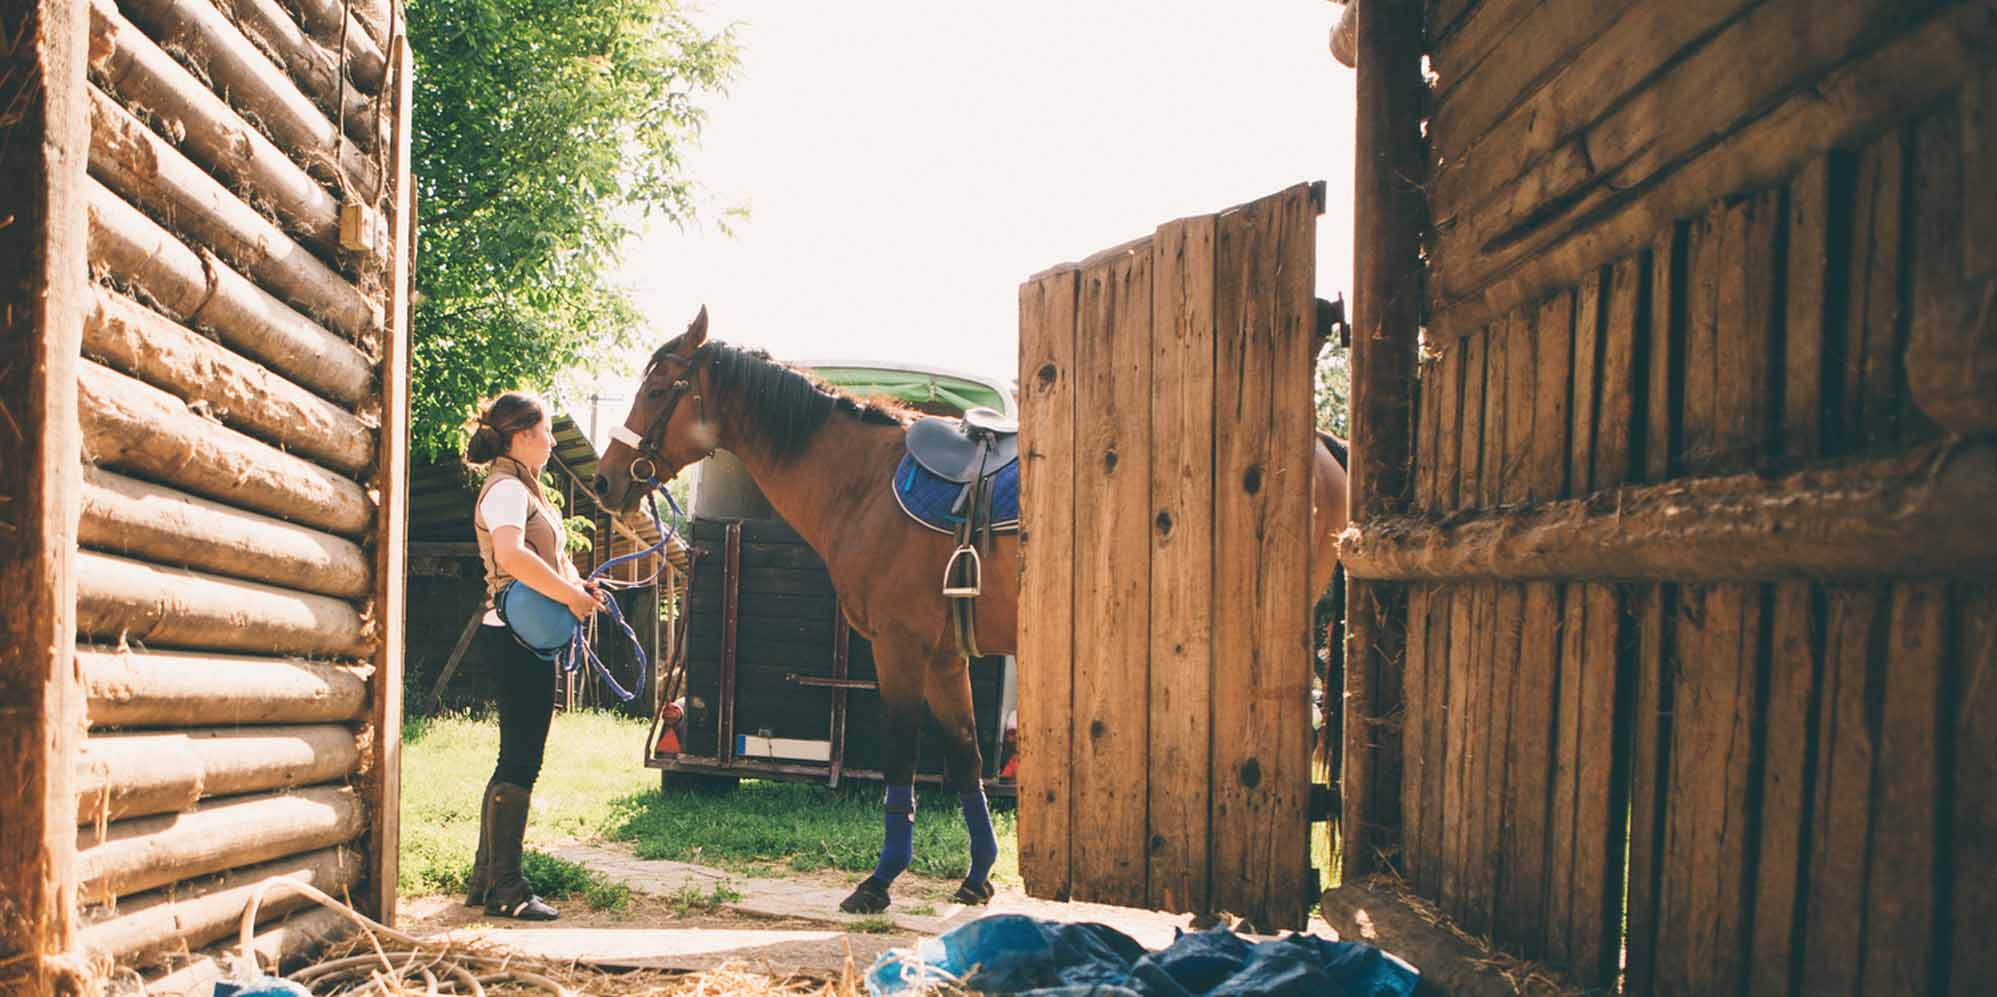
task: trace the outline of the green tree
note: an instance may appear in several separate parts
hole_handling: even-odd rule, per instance
[[[721,92],[738,65],[732,31],[702,31],[679,0],[409,0],[408,34],[416,58],[414,150],[420,226],[412,348],[412,447],[423,456],[453,451],[478,399],[513,387],[548,392],[564,370],[592,370],[630,345],[642,321],[627,293],[611,279],[632,218],[658,213],[683,224],[696,217],[696,190],[681,158],[705,119],[696,99]]]
[[[1321,351],[1314,377],[1314,386],[1316,413],[1316,427],[1348,439],[1350,352],[1335,339]]]

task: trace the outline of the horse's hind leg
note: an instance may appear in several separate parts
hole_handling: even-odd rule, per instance
[[[923,670],[920,657],[883,634],[874,643],[879,692],[883,703],[883,779],[885,784],[883,844],[875,870],[839,905],[847,913],[879,913],[890,906],[889,887],[912,861],[915,800],[913,788],[917,745],[923,717]]]
[[[982,783],[982,756],[977,740],[973,697],[967,661],[953,657],[929,662],[924,692],[931,712],[943,734],[949,783],[959,796],[960,808],[970,840],[970,862],[968,872],[954,899],[967,904],[986,904],[994,893],[988,876],[998,854],[998,845]]]

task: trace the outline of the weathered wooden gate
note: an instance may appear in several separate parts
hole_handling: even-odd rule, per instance
[[[1360,19],[1361,191],[1354,406],[1364,460],[1353,477],[1354,525],[1340,549],[1352,581],[1345,877],[1389,869],[1471,934],[1564,971],[1584,987],[1639,993],[1991,993],[1997,977],[1989,924],[1997,912],[1997,532],[1997,325],[1990,306],[1997,283],[1996,5],[1985,0],[1623,4],[1365,0]],[[1349,926],[1357,899],[1340,891],[1332,923]]]
[[[1225,212],[1166,223],[1153,235],[1036,276],[1020,287],[1023,541],[1020,681],[1020,868],[1030,894],[1184,911],[1228,910],[1270,926],[1302,926],[1312,888],[1306,831],[1311,686],[1309,556],[1315,226],[1322,196],[1305,184]]]
[[[150,993],[203,992],[220,970],[202,950],[235,933],[249,897],[276,875],[294,875],[392,920],[396,887],[411,188],[409,177],[411,62],[391,0],[280,5],[268,0],[42,0],[0,11],[0,37],[10,49],[0,69],[0,265],[4,265],[5,326],[0,341],[0,752],[0,991],[79,992],[78,967],[113,964],[147,975]],[[254,947],[269,960],[301,950],[344,922],[280,887],[262,905]]]

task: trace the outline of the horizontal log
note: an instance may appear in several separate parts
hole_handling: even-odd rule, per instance
[[[122,901],[113,915],[84,927],[78,934],[79,945],[91,955],[108,958],[126,966],[151,966],[165,957],[202,948],[238,934],[243,911],[265,881],[282,876],[298,878],[336,897],[357,885],[362,877],[363,857],[354,851],[336,847],[238,869],[196,883],[180,884]],[[306,897],[294,888],[279,883],[263,893],[257,923],[265,924],[305,905]]]
[[[369,704],[369,666],[280,658],[191,653],[115,651],[86,647],[79,647],[76,657],[90,724],[95,728],[185,726],[197,723],[237,725],[352,722],[363,717]]]
[[[119,6],[164,45],[185,53],[235,106],[255,118],[292,154],[320,168],[335,162],[348,183],[367,193],[379,189],[382,169],[371,155],[379,150],[381,140],[375,137],[372,103],[350,87],[347,132],[358,144],[342,143],[331,115],[337,117],[337,80],[332,51],[306,39],[294,20],[273,0],[120,0]]]
[[[1407,516],[1351,525],[1340,537],[1340,562],[1354,579],[1391,581],[1544,580],[1724,582],[1796,579],[1981,576],[1997,572],[1997,530],[1990,529],[1988,511],[1997,507],[1997,443],[1974,443],[1945,448],[1929,446],[1888,459],[1803,470],[1778,478],[1747,474],[1614,489],[1571,500],[1438,521]]]
[[[162,647],[327,656],[358,657],[372,652],[372,641],[358,612],[349,603],[323,596],[180,570],[85,550],[76,556],[78,633],[101,639]]]
[[[354,930],[353,923],[338,912],[322,908],[298,914],[254,936],[250,948],[265,970],[296,965],[332,942]],[[145,993],[150,997],[205,997],[212,993],[215,984],[229,974],[241,947],[231,942],[225,942],[201,954],[187,965],[159,977],[145,980]]]
[[[377,152],[387,138],[381,129],[386,114],[377,114],[374,101],[355,85],[339,86],[339,67],[331,49],[310,37],[276,0],[217,0],[213,4],[223,11],[243,35],[292,76],[292,80],[335,123],[345,119],[345,134],[364,152]],[[210,30],[203,44],[236,44],[238,40],[223,30]],[[176,6],[191,6],[201,0],[165,0]],[[158,5],[163,0],[139,0]]]
[[[1487,943],[1475,944],[1443,924],[1439,912],[1418,909],[1403,893],[1363,881],[1341,885],[1322,894],[1318,912],[1342,940],[1370,943],[1421,973],[1418,994],[1457,997],[1549,997],[1580,993],[1581,989],[1561,984],[1541,968],[1509,958]]]
[[[85,740],[77,762],[78,823],[83,824],[191,809],[200,799],[245,794],[339,780],[355,772],[360,757],[354,729],[340,725],[302,725],[243,728],[196,728],[168,732],[100,734]]]
[[[177,146],[234,189],[268,205],[291,232],[299,234],[325,258],[334,259],[339,246],[340,202],[279,148],[121,14],[111,0],[91,0],[92,62],[102,83],[129,106],[144,110],[152,120],[174,122]]]
[[[190,812],[138,818],[109,824],[101,838],[93,828],[79,828],[76,874],[83,903],[100,903],[200,876],[349,842],[366,828],[365,808],[357,792],[347,787],[313,787],[281,795],[229,798],[203,804]]]
[[[372,468],[375,433],[360,418],[245,357],[116,292],[98,286],[94,292],[85,327],[83,351],[122,372],[205,407],[207,412],[234,429],[351,474]]]
[[[369,399],[374,383],[374,364],[356,346],[289,307],[207,252],[196,252],[109,189],[88,179],[90,264],[143,291],[174,318],[214,332],[222,342],[328,399],[351,406]]]
[[[164,140],[100,89],[89,88],[92,136],[89,174],[155,217],[170,219],[174,228],[199,241],[282,298],[365,346],[379,341],[382,311],[351,283]]]
[[[361,598],[370,592],[370,563],[358,545],[333,535],[88,466],[83,469],[82,511],[78,541],[85,546],[154,562],[343,598]]]
[[[351,13],[352,4],[346,0],[294,0],[306,30],[337,53],[344,40],[345,61],[350,79],[370,93],[379,93],[384,79],[386,62],[381,41],[360,19]]]
[[[1997,44],[1997,2],[1964,0],[1877,48],[1870,49],[1785,96],[1770,94],[1738,128],[1719,134],[1680,128],[1664,143],[1612,168],[1594,169],[1593,138],[1578,135],[1537,167],[1536,189],[1552,190],[1571,183],[1560,177],[1590,172],[1594,178],[1568,196],[1527,196],[1514,189],[1506,198],[1540,201],[1543,208],[1487,246],[1471,233],[1491,230],[1468,216],[1439,226],[1430,283],[1432,326],[1448,334],[1472,330],[1519,305],[1575,282],[1580,272],[1643,250],[1662,227],[1703,210],[1719,194],[1764,189],[1785,181],[1804,161],[1874,132],[1880,123],[1915,112],[1959,86]],[[1620,115],[1615,119],[1640,136],[1645,121]]]
[[[203,418],[178,398],[86,359],[79,366],[79,405],[86,456],[91,462],[134,471],[209,498],[349,536],[359,536],[370,525],[373,509],[366,493],[349,478]]]

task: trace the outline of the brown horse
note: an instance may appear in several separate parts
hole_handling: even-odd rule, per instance
[[[808,376],[763,356],[708,340],[704,307],[685,333],[654,353],[628,416],[599,463],[595,487],[608,508],[631,509],[654,480],[662,482],[720,448],[738,457],[776,510],[823,559],[847,621],[873,644],[885,724],[887,811],[882,862],[841,906],[849,911],[876,912],[889,906],[888,884],[906,866],[916,745],[925,706],[943,733],[948,783],[958,791],[973,844],[971,870],[957,896],[964,902],[982,903],[992,895],[987,873],[996,848],[983,798],[969,669],[953,638],[951,614],[938,584],[954,540],[910,521],[887,486],[904,450],[904,426],[914,414],[831,391]],[[1018,536],[997,535],[983,561],[984,590],[976,605],[976,642],[986,654],[1011,654],[1017,650]],[[1345,470],[1320,440],[1314,465],[1313,591],[1322,592],[1336,562],[1335,537],[1345,525]]]

